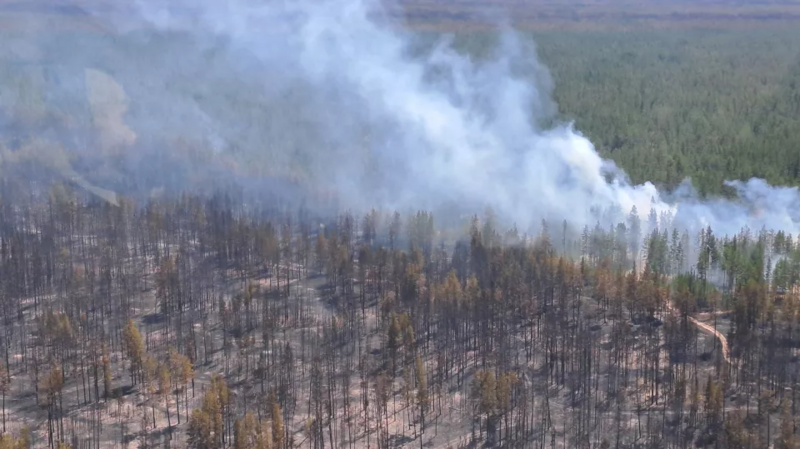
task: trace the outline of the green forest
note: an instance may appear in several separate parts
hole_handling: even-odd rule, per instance
[[[577,128],[586,134],[604,156],[611,158],[624,168],[634,182],[651,181],[657,185],[673,187],[689,176],[702,194],[723,194],[723,180],[762,177],[774,184],[797,185],[800,174],[800,34],[794,29],[780,28],[742,31],[661,31],[544,33],[535,35],[540,55],[552,74],[555,88],[554,96],[563,118],[574,120]]]

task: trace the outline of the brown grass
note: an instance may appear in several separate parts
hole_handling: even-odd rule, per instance
[[[800,2],[775,0],[755,4],[734,0],[704,1],[693,2],[683,1],[659,2],[644,0],[582,0],[500,0],[485,2],[474,0],[400,0],[400,6],[390,7],[396,17],[403,17],[407,24],[416,29],[464,31],[491,28],[500,21],[510,18],[515,27],[523,29],[544,30],[590,30],[613,29],[620,30],[688,28],[748,28],[797,24],[800,20]]]
[[[437,0],[382,0],[392,18],[402,21],[409,28],[422,31],[476,31],[495,28],[498,23],[509,22],[519,29],[536,30],[617,30],[709,28],[744,29],[781,26],[796,26],[800,20],[800,2],[795,0],[766,0],[756,3],[739,0],[672,0],[667,2],[652,0]],[[0,31],[30,30],[30,23],[46,24],[45,29],[62,31],[73,30],[88,32],[109,32],[111,28],[102,24],[87,11],[120,11],[131,6],[120,0],[0,0]]]

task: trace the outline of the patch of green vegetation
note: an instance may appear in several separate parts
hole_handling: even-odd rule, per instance
[[[611,158],[627,171],[633,182],[651,181],[672,188],[689,176],[702,193],[723,194],[723,180],[762,177],[775,184],[797,185],[800,174],[800,35],[793,30],[778,30],[670,33],[666,32],[556,33],[538,36],[540,54],[555,78],[555,98],[564,117],[575,120],[577,129],[585,132],[603,155]]]
[[[673,277],[671,285],[672,291],[677,291],[686,290],[692,293],[697,298],[718,290],[711,282],[702,279],[695,273],[683,273]]]
[[[800,185],[800,33],[788,28],[743,31],[731,30],[670,32],[662,31],[543,32],[534,35],[540,57],[552,75],[554,83],[553,97],[559,106],[561,120],[575,121],[575,127],[589,137],[602,155],[612,159],[626,171],[635,183],[649,181],[671,189],[689,177],[702,194],[725,194],[724,180],[763,177],[773,184]],[[470,32],[457,36],[455,46],[478,57],[489,55],[499,39],[493,32]]]

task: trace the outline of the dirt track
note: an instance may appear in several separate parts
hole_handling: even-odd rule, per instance
[[[721,345],[724,358],[727,363],[730,363],[730,358],[729,347],[727,339],[724,335],[715,329],[711,326],[705,323],[701,322],[696,319],[692,317],[688,317],[689,321],[690,321],[700,329],[715,336],[719,340]]]
[[[712,326],[702,322],[691,316],[687,317],[691,323],[698,327],[699,329],[716,337],[720,342],[724,358],[727,363],[730,363],[730,354],[728,342],[726,337]],[[667,301],[667,308],[670,313],[677,316],[679,312],[670,301]],[[715,315],[720,315],[728,312],[716,312]]]

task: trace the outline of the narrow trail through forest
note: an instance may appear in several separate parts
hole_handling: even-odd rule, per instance
[[[728,342],[726,337],[715,328],[694,318],[695,317],[688,317],[689,321],[696,325],[700,329],[715,336],[720,342],[724,359],[730,365],[730,355]]]
[[[729,345],[727,339],[723,334],[713,327],[700,321],[694,317],[688,315],[688,320],[694,325],[703,331],[710,334],[719,340],[721,345],[723,356],[727,364],[730,364],[730,356]],[[666,303],[668,311],[674,315],[679,317],[679,312],[669,299]],[[715,312],[714,315],[721,315],[729,312],[726,311]]]

